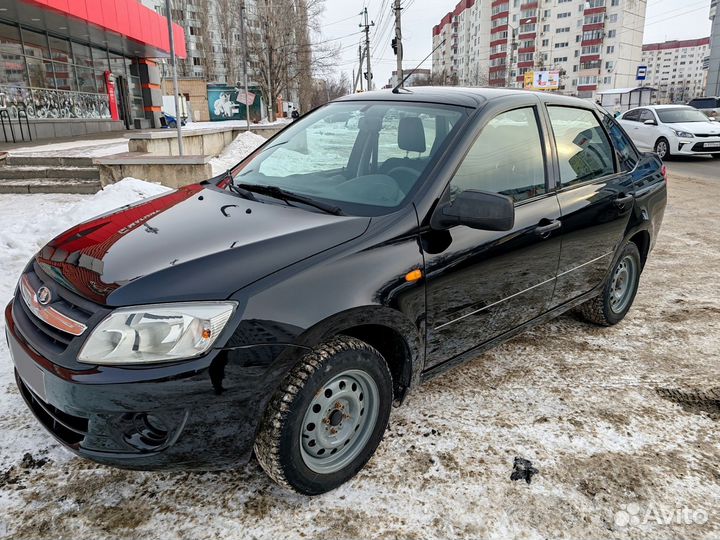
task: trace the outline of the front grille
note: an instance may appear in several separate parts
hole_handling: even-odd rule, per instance
[[[45,427],[66,444],[72,446],[78,446],[84,439],[88,432],[88,419],[68,414],[45,402],[26,386],[16,371],[15,375],[18,387],[24,399],[35,415]]]
[[[701,142],[697,143],[692,147],[692,151],[701,152],[720,152],[720,147],[717,146],[713,147],[705,147],[705,143],[699,143]]]
[[[18,330],[24,339],[36,350],[43,355],[52,357],[64,353],[75,337],[71,334],[52,326],[35,316],[22,299],[22,295],[18,293],[15,298],[17,323]],[[89,321],[101,308],[97,305],[71,292],[52,279],[35,263],[25,274],[34,290],[38,290],[42,286],[48,287],[52,292],[53,300],[49,305],[59,312],[89,327]]]
[[[716,137],[720,136],[720,134],[694,134],[696,138],[697,137],[705,138],[710,137]]]

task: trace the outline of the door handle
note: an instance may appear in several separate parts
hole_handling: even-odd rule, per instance
[[[634,200],[634,196],[635,195],[632,194],[625,196],[620,196],[614,200],[615,205],[622,208],[623,207]]]
[[[535,234],[544,238],[549,237],[550,233],[554,230],[561,228],[562,224],[560,220],[553,220],[548,223],[544,225],[538,225],[534,230]]]

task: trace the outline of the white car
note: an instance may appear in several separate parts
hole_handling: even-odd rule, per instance
[[[628,110],[617,119],[639,149],[656,152],[663,161],[673,155],[695,155],[710,154],[714,157],[720,157],[720,123],[709,120],[702,112],[689,106],[681,105],[653,105]]]

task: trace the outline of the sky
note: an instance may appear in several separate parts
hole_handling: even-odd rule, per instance
[[[394,34],[394,17],[391,7],[395,0],[325,0],[325,10],[322,16],[322,36],[315,36],[315,41],[334,40],[329,43],[341,46],[336,73],[345,72],[351,77],[358,64],[358,46],[362,35],[359,26],[362,18],[360,12],[367,6],[369,18],[377,24],[370,30],[372,67],[374,74],[375,87],[380,88],[386,84],[396,66],[396,61],[390,42]],[[646,21],[644,43],[678,39],[691,39],[709,36],[711,23],[708,18],[710,0],[647,0]],[[432,51],[432,27],[439,22],[446,13],[453,9],[458,0],[402,0],[402,31],[405,50],[403,66],[405,70],[412,69]],[[430,58],[421,66],[430,68]]]

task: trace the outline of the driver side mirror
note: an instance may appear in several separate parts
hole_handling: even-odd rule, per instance
[[[652,119],[649,119],[642,122],[646,125],[651,125],[656,126],[657,124],[657,122],[656,121]]]
[[[466,190],[459,193],[453,201],[441,202],[436,209],[431,219],[430,224],[432,228],[442,230],[458,225],[463,225],[475,229],[493,231],[504,231],[511,230],[514,225],[514,204],[512,199],[504,195],[474,190]]]

